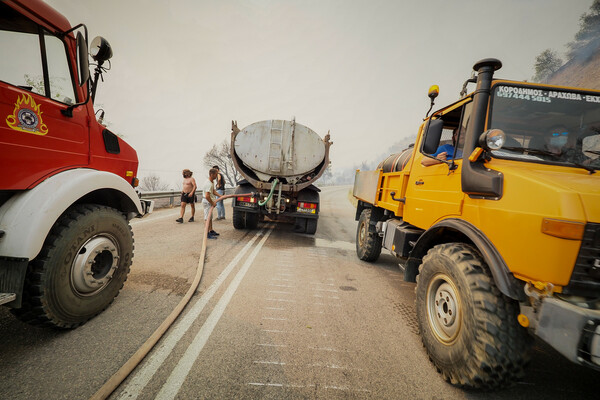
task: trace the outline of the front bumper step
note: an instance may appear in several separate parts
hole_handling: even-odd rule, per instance
[[[13,301],[16,299],[16,294],[14,293],[0,293],[0,305]]]

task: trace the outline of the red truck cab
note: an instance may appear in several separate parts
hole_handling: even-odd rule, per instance
[[[112,57],[112,48],[101,36],[93,40],[90,54],[95,62],[95,76],[91,78],[89,69],[87,28],[82,24],[72,27],[66,18],[41,0],[7,0],[0,2],[0,39],[4,53],[0,60],[0,303],[9,306],[17,317],[27,322],[65,328],[75,328],[105,309],[119,292],[127,276],[133,255],[133,238],[129,219],[151,211],[153,203],[141,200],[136,192],[138,160],[136,150],[97,121],[93,103],[97,85],[103,72],[103,63]]]

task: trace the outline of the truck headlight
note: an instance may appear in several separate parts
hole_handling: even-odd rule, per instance
[[[506,138],[505,134],[502,130],[498,129],[491,129],[486,131],[481,135],[479,139],[479,143],[481,147],[487,150],[497,150],[501,148],[505,143]]]

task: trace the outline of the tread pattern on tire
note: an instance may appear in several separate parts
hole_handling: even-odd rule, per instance
[[[357,254],[359,258],[364,261],[372,262],[377,260],[381,253],[382,243],[382,239],[376,231],[375,227],[370,224],[371,214],[371,208],[367,208],[362,211],[357,228],[356,243]],[[359,238],[361,227],[363,223],[367,223],[367,229],[364,247],[361,247]]]
[[[233,225],[235,229],[245,229],[246,227],[246,221],[244,217],[245,213],[239,210],[235,209],[233,209],[232,215],[232,219]]]
[[[503,295],[495,285],[490,271],[475,247],[464,243],[448,243],[435,246],[424,257],[417,276],[417,303],[427,301],[419,298],[420,278],[424,265],[432,260],[442,257],[451,260],[460,273],[465,277],[473,300],[473,326],[467,326],[470,322],[465,320],[461,329],[475,329],[472,333],[475,340],[464,350],[464,357],[453,365],[443,365],[436,360],[429,351],[421,324],[429,323],[418,318],[423,345],[427,348],[430,360],[447,382],[460,387],[489,390],[500,388],[512,383],[524,375],[524,369],[530,357],[531,338],[522,327],[518,325],[516,317],[519,311],[518,304],[513,300]],[[467,318],[465,313],[463,308],[463,318]],[[421,306],[426,307],[424,302]]]
[[[126,280],[132,263],[133,252],[128,264],[119,267],[126,268],[125,279],[115,295],[105,307],[84,321],[73,323],[62,323],[53,319],[51,314],[47,310],[43,300],[43,284],[46,278],[46,264],[50,259],[55,248],[55,243],[63,237],[63,232],[68,229],[72,223],[83,216],[103,210],[119,211],[109,207],[89,204],[75,205],[69,209],[56,221],[44,243],[42,249],[36,258],[28,263],[21,308],[10,310],[18,319],[31,325],[69,329],[75,328],[83,324],[106,309],[114,300],[120,292]],[[129,224],[127,225],[133,241],[133,233]]]

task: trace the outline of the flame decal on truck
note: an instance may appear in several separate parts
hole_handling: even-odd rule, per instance
[[[18,98],[12,115],[8,115],[6,119],[7,125],[11,128],[18,131],[40,135],[46,135],[48,132],[48,128],[43,122],[41,116],[41,105],[36,104],[32,96],[28,94],[24,94]]]

